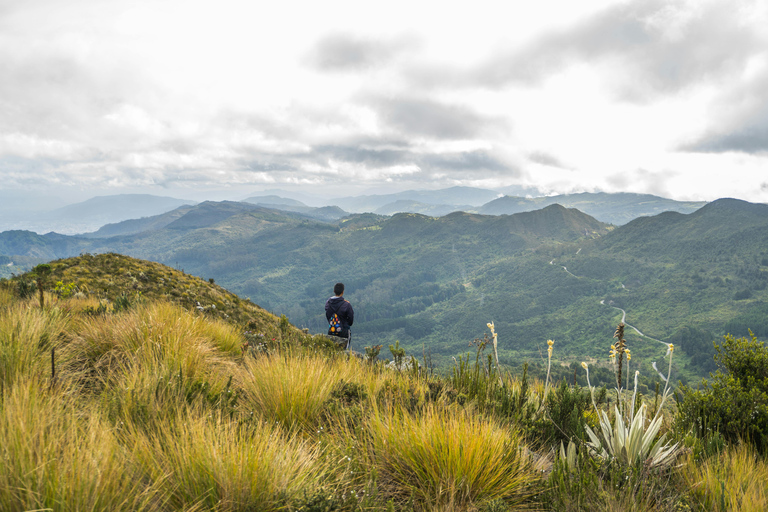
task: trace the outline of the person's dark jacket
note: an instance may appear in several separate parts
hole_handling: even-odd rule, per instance
[[[342,329],[341,333],[335,335],[343,337],[349,337],[349,327],[353,325],[354,317],[354,312],[350,303],[342,297],[334,296],[326,300],[325,307],[326,317],[329,322],[334,313],[337,314],[342,324]]]

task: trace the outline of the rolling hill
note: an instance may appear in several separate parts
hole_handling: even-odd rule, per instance
[[[152,301],[168,301],[210,318],[217,318],[236,325],[243,329],[272,334],[279,328],[279,318],[248,300],[244,300],[210,280],[205,280],[161,264],[112,253],[94,255],[88,254],[55,260],[50,263],[52,269],[47,281],[51,290],[56,282],[74,284],[78,293],[96,298],[105,305],[113,303],[122,297],[129,303]],[[1,284],[14,288],[21,282],[31,279],[28,275],[23,274]],[[282,328],[295,329],[289,325]]]

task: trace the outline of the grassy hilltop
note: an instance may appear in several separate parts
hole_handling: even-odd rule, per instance
[[[681,388],[678,400],[669,395],[662,379],[658,395],[632,395],[632,383],[621,393],[509,373],[494,357],[495,326],[446,372],[435,373],[398,347],[368,346],[361,357],[350,357],[323,336],[313,336],[210,282],[155,263],[109,254],[52,261],[50,269],[0,282],[0,501],[0,510],[187,511],[360,511],[655,510],[763,510],[767,509],[768,445],[768,351],[757,339],[728,339],[722,345],[720,363],[727,372],[699,390]],[[549,364],[558,365],[559,344],[540,342]],[[614,342],[627,375],[630,369],[618,335]],[[671,365],[676,353],[673,345],[661,366]],[[394,360],[388,365],[375,359],[378,352]],[[627,427],[627,436],[613,436],[614,429]],[[43,278],[43,306],[36,284]]]

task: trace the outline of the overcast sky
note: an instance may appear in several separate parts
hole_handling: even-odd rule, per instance
[[[768,203],[768,9],[765,1],[557,1],[515,2],[325,1],[67,0],[0,0],[0,192],[39,191],[84,197],[137,191],[188,198],[214,194],[244,197],[253,191],[301,186],[307,191],[337,196],[417,188],[535,186],[547,194],[599,190],[649,193],[679,199],[711,200],[724,196]]]

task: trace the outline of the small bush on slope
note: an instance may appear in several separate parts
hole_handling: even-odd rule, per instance
[[[323,418],[326,406],[337,383],[341,381],[350,381],[357,377],[355,371],[358,365],[339,358],[330,359],[322,354],[297,351],[272,354],[257,358],[246,358],[244,366],[237,379],[243,390],[242,406],[260,415],[272,423],[279,422],[288,430],[299,429],[310,433],[318,429]]]
[[[683,386],[681,390],[682,398],[676,419],[676,428],[679,432],[684,433],[692,430],[696,436],[705,438],[718,431],[728,442],[734,443],[742,439],[752,442],[762,454],[768,452],[768,348],[753,335],[748,338],[738,338],[728,335],[722,345],[715,347],[717,352],[715,359],[720,368],[712,377],[711,383],[705,380],[699,389]]]

